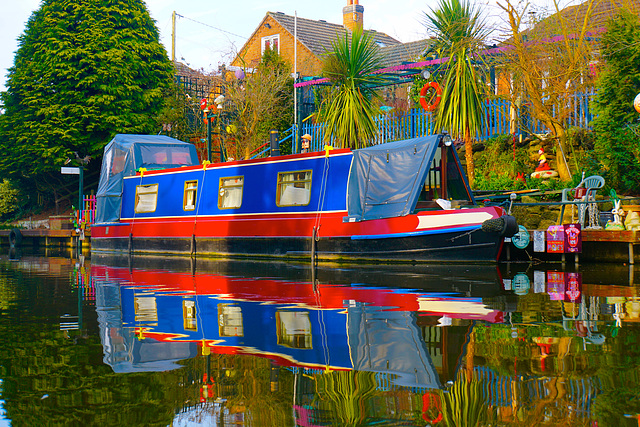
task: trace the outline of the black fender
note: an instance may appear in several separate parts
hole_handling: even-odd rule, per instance
[[[9,234],[9,241],[10,247],[17,247],[21,246],[22,242],[22,234],[20,230],[16,228],[12,228]]]
[[[504,215],[498,218],[494,218],[487,220],[482,223],[482,231],[490,233],[497,233],[504,237],[511,237],[519,231],[519,227],[516,220],[514,216],[508,215]]]

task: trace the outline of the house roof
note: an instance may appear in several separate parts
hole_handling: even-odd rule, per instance
[[[637,14],[640,12],[640,0],[604,0],[593,2],[591,11],[591,15],[586,28],[591,31],[596,31],[602,29],[606,24],[608,20],[612,18],[622,9],[626,9]],[[559,20],[573,23],[578,26],[582,25],[589,10],[589,0],[576,5],[566,7],[558,12],[542,20],[534,26],[531,32],[535,34],[545,34],[552,35],[558,31]]]
[[[320,57],[326,53],[331,47],[331,43],[339,36],[343,36],[347,31],[343,25],[335,24],[322,20],[313,20],[297,17],[297,35],[298,41],[308,48],[315,55]],[[271,17],[293,35],[295,30],[295,17],[279,12],[267,12],[267,15]],[[365,33],[372,35],[374,41],[381,47],[390,46],[400,44],[400,42],[384,33],[378,32],[374,30],[366,30]]]
[[[410,63],[422,61],[423,55],[433,43],[432,39],[425,39],[406,43],[399,43],[394,45],[383,47],[380,52],[383,58],[383,67],[388,67],[405,63]]]

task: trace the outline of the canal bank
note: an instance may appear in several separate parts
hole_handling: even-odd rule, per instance
[[[74,228],[73,220],[72,216],[63,215],[61,216],[51,216],[47,220],[34,222],[30,221],[24,222],[21,227],[17,227],[10,229],[0,230],[0,246],[15,247],[46,247],[75,248],[82,247],[83,250],[90,251],[91,230],[91,226],[85,227],[84,225],[79,229]]]
[[[585,229],[581,230],[581,249],[579,253],[559,252],[549,252],[547,248],[548,230],[538,230],[530,229],[525,232],[529,236],[526,246],[518,248],[513,241],[506,241],[501,260],[514,262],[521,261],[530,261],[584,263],[608,262],[617,263],[640,264],[640,232],[627,230],[603,230]],[[89,252],[91,248],[91,227],[79,232],[74,229],[56,227],[54,222],[54,228],[18,229],[0,230],[0,246],[5,247],[42,247],[75,248],[81,247],[83,252]],[[535,247],[542,244],[543,252]],[[545,238],[541,243],[539,240],[541,235]]]

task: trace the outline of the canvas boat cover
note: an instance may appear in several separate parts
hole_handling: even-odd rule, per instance
[[[118,221],[120,217],[123,183],[123,178],[127,176],[133,176],[140,167],[152,170],[195,165],[199,164],[195,146],[163,135],[139,135],[117,134],[105,148],[102,162],[100,179],[97,192],[96,223],[106,223]]]
[[[392,142],[353,151],[353,161],[349,175],[347,204],[349,220],[358,221],[404,216],[414,211],[420,192],[441,139],[443,135],[431,135],[423,137]]]

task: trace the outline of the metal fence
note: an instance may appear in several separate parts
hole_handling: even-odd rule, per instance
[[[533,133],[542,134],[550,132],[543,123],[533,117],[530,112],[532,106],[528,103],[524,103],[512,111],[511,101],[499,99],[487,100],[484,110],[487,119],[475,139],[484,140],[494,136],[512,133],[512,123],[516,128],[515,133]],[[424,136],[434,133],[434,119],[433,114],[422,109],[414,108],[404,114],[395,114],[387,113],[374,118],[379,130],[373,144],[379,144],[392,141]],[[551,112],[555,116],[563,116],[565,125],[569,127],[578,127],[587,129],[593,117],[589,109],[589,105],[596,92],[592,89],[582,93],[577,93],[568,98],[562,105],[554,105]],[[325,143],[325,131],[326,125],[322,123],[302,123],[293,152],[299,152],[299,140],[301,135],[309,133],[312,137],[310,151],[321,151]],[[288,130],[295,134],[295,128]]]

